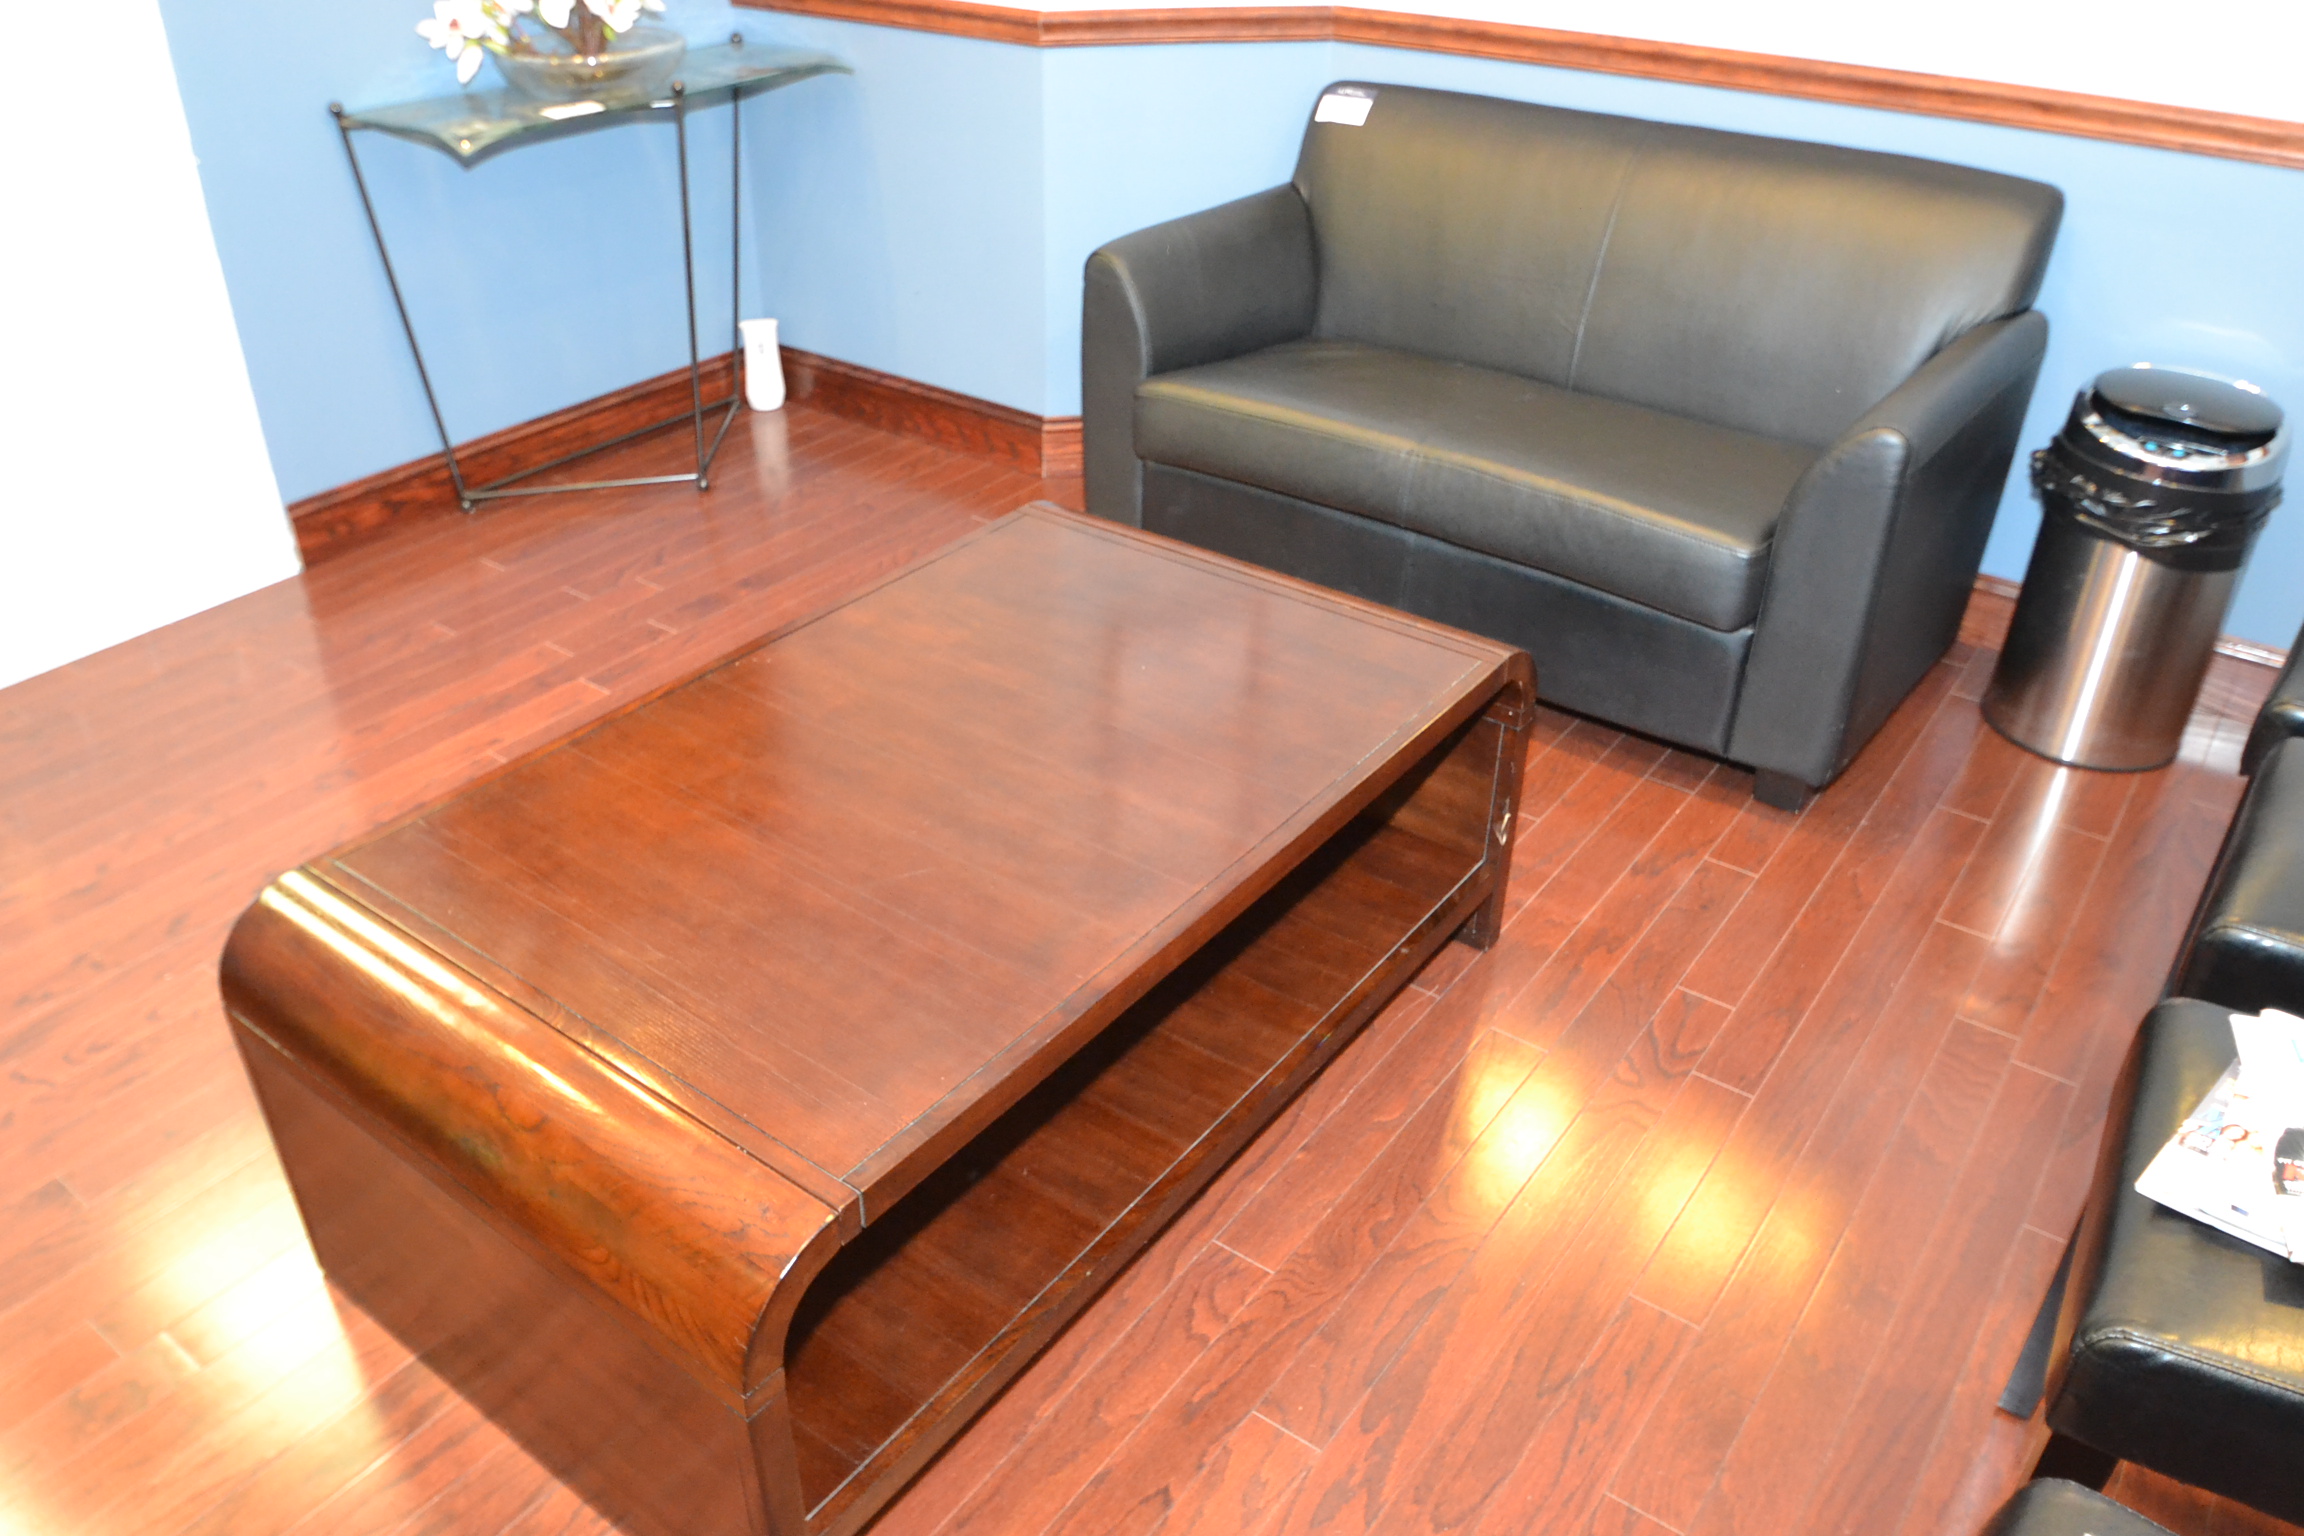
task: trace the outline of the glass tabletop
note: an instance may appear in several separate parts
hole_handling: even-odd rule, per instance
[[[670,90],[651,95],[603,93],[597,101],[549,102],[500,88],[457,92],[378,107],[341,112],[343,127],[378,131],[441,150],[467,167],[517,145],[584,132],[675,110]],[[674,79],[685,88],[685,104],[694,108],[789,85],[820,74],[853,72],[830,54],[735,42],[688,50]]]

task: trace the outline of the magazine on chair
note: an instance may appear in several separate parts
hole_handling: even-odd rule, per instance
[[[2232,1022],[2238,1056],[2138,1178],[2135,1188],[2151,1200],[2295,1261],[2304,1262],[2304,1019],[2268,1009],[2260,1016],[2234,1014]]]

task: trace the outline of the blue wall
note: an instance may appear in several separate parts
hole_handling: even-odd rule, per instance
[[[746,105],[756,211],[764,235],[760,313],[780,317],[782,339],[792,345],[1037,412],[1045,390],[1041,254],[1045,244],[1040,72],[1035,50],[891,29],[792,25],[793,18],[745,12],[744,31],[835,53],[855,67],[854,76],[814,79]]]
[[[857,75],[807,82],[746,107],[748,312],[779,315],[788,343],[1042,414],[1076,413],[1080,263],[1111,236],[1285,180],[1317,89],[1337,77],[1410,83],[1931,156],[2051,181],[2067,193],[2067,218],[2041,299],[2054,335],[2024,444],[2046,441],[2079,385],[2099,369],[2145,358],[2244,376],[2304,412],[2304,298],[2292,253],[2304,247],[2304,173],[1894,113],[1449,56],[1316,42],[1041,50],[676,0],[670,19],[700,43],[740,27],[747,35],[840,53]],[[429,452],[435,444],[323,103],[367,104],[446,87],[448,67],[413,34],[418,0],[354,0],[324,8],[266,0],[229,37],[201,32],[191,0],[163,0],[211,212],[282,490],[292,499]],[[683,362],[670,133],[638,127],[522,151],[469,173],[411,145],[362,142],[455,435],[472,436],[600,393]],[[2245,637],[2285,647],[2304,618],[2304,499],[2267,529],[2226,627]],[[695,167],[702,252],[725,250],[725,113],[702,118]],[[2020,578],[2038,518],[2021,476],[2012,477],[1985,569]],[[705,278],[706,348],[719,350],[729,317],[716,259]],[[591,298],[601,273],[620,274],[615,297]],[[250,24],[272,39],[261,53],[245,45]]]
[[[200,0],[161,0],[212,225],[281,492],[290,501],[437,450],[438,443],[326,103],[375,105],[454,87],[453,69],[412,30],[429,0],[370,0],[317,6],[288,0],[244,0],[228,27]],[[649,125],[536,146],[465,171],[438,153],[377,135],[360,135],[359,151],[451,430],[459,440],[519,422],[685,363],[675,143],[670,128]],[[702,339],[708,352],[727,351],[728,117],[724,108],[694,119]],[[676,18],[695,35],[721,39],[738,18],[723,5],[685,4]]]
[[[1119,234],[1271,187],[1290,178],[1307,117],[1319,88],[1333,78],[1327,43],[1193,45],[1045,50],[1048,214],[1045,277],[1047,349],[1042,414],[1078,413],[1082,271],[1089,253]]]

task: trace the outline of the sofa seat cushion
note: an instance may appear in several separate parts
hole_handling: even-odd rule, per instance
[[[1555,575],[1725,633],[1744,629],[1758,614],[1775,522],[1794,484],[1816,456],[1810,449],[1572,391],[1511,374],[1343,340],[1316,338],[1149,378],[1136,391],[1135,448],[1144,460],[1237,481],[1372,518]]]

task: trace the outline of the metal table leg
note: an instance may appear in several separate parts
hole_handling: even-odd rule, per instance
[[[463,509],[469,514],[475,504],[464,484],[417,339],[359,163],[341,103],[330,103],[329,110],[335,121],[350,165],[355,183],[419,377],[440,441],[451,479]]]
[[[481,501],[513,497],[693,482],[700,492],[709,488],[709,471],[743,402],[740,332],[734,325],[741,312],[741,93],[731,97],[731,393],[725,400],[708,403],[703,400],[687,147],[687,102],[684,82],[672,85],[680,186],[683,269],[690,361],[690,409],[481,486],[467,486],[441,410],[340,103],[330,106],[439,439],[451,480],[463,510],[470,514]],[[675,424],[685,418],[692,424],[697,466],[693,472],[528,486],[518,482]],[[726,407],[708,445],[705,439],[705,413]]]

